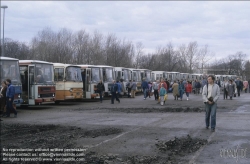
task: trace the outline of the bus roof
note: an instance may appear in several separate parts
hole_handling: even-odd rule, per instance
[[[82,68],[100,68],[98,66],[94,65],[87,65],[81,64],[83,65],[76,65]]]
[[[71,64],[67,64],[59,63],[54,63],[52,64],[56,67],[65,67],[72,66],[79,67],[81,66]]]
[[[23,65],[24,64],[31,64],[36,63],[45,64],[49,64],[53,65],[53,63],[44,61],[36,60],[19,60],[19,64]]]
[[[14,60],[18,61],[20,59],[6,57],[0,57],[0,60]]]
[[[101,65],[94,65],[97,67],[103,67],[106,68],[104,67],[111,68],[115,68],[113,66]]]

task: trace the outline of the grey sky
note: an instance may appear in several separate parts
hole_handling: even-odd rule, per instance
[[[160,1],[156,2],[150,1],[93,1],[34,1],[2,1],[0,5],[7,5],[5,20],[5,37],[24,42],[28,42],[40,31],[46,27],[49,27],[56,32],[62,28],[70,29],[74,32],[83,29],[92,34],[95,29],[105,35],[111,33],[113,33],[121,39],[125,38],[135,43],[141,41],[144,46],[144,52],[154,52],[157,47],[166,45],[171,41],[176,48],[182,44],[187,44],[192,41],[196,41],[201,46],[208,45],[210,51],[214,52],[217,59],[240,51],[250,56],[250,2],[244,1],[237,2],[235,1],[222,1],[218,2],[210,1],[183,1],[179,2],[169,1]]]

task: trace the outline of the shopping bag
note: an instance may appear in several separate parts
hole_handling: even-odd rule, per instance
[[[166,101],[168,97],[168,94],[165,94],[164,97],[164,101]]]

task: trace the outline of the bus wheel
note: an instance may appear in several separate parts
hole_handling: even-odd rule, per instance
[[[59,104],[61,102],[59,101],[55,101],[55,104]]]

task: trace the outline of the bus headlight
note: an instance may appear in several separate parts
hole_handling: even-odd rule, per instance
[[[55,96],[54,92],[52,96],[55,97]]]
[[[71,92],[74,90],[71,88],[68,90]]]

